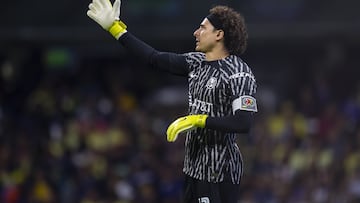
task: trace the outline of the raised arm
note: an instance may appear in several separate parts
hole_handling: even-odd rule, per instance
[[[125,47],[132,54],[137,58],[152,67],[178,75],[187,76],[188,74],[188,69],[185,57],[183,55],[167,52],[162,52],[158,51],[152,47],[137,38],[133,35],[127,31],[127,26],[119,18],[120,14],[121,0],[115,0],[113,6],[109,0],[93,0],[89,5],[89,10],[87,11],[87,15],[101,26],[105,30],[107,31]]]

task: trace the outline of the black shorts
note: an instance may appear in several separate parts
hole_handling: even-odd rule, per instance
[[[238,202],[240,184],[234,184],[230,181],[226,181],[218,183],[212,183],[195,179],[187,176],[185,178],[183,203],[234,203]]]

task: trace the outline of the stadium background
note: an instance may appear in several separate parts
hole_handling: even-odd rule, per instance
[[[2,0],[0,14],[0,203],[116,203],[160,202],[167,203],[176,203],[180,200],[182,181],[183,139],[171,144],[166,142],[164,133],[168,124],[178,116],[186,113],[186,80],[158,72],[150,71],[141,63],[127,54],[111,37],[85,15],[89,1],[46,1]],[[213,4],[226,4],[234,7],[245,15],[249,30],[249,48],[243,57],[253,69],[258,81],[258,92],[259,112],[250,136],[241,136],[239,142],[245,161],[246,171],[242,182],[241,202],[360,202],[360,91],[358,54],[360,50],[360,24],[359,3],[355,0],[336,1],[332,0],[307,1],[303,0],[241,0],[236,1],[174,0],[124,0],[122,8],[122,18],[127,24],[130,31],[159,50],[179,52],[193,51],[194,45],[193,32]]]

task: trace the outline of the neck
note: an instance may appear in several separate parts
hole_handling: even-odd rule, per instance
[[[208,61],[212,61],[219,60],[225,58],[230,55],[229,52],[223,49],[220,49],[218,50],[215,49],[209,52],[205,53],[206,57],[207,62]]]

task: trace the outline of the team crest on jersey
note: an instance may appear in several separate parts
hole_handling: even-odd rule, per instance
[[[257,112],[257,106],[255,98],[254,98],[250,96],[242,96],[240,97],[241,101],[241,108],[239,109],[244,110]]]
[[[216,86],[217,82],[217,78],[213,77],[212,77],[207,81],[206,88],[208,89],[212,89]]]

